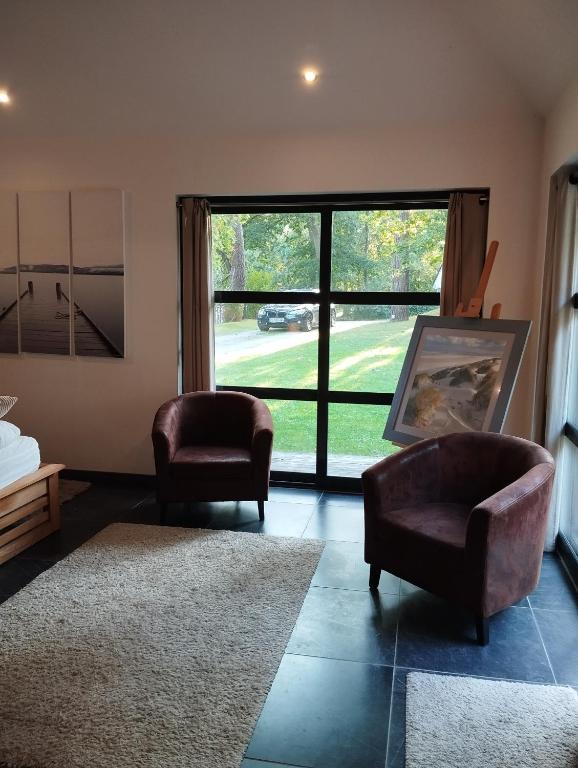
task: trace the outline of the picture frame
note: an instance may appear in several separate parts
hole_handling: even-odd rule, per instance
[[[496,320],[472,318],[418,315],[383,434],[384,439],[405,445],[424,439],[452,432],[483,431],[500,432],[506,415],[531,327],[531,321],[515,320]]]

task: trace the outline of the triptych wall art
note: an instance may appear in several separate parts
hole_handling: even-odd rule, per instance
[[[118,190],[84,190],[68,192],[56,191],[0,193],[0,353],[32,353],[124,358],[125,339],[124,322],[124,194]]]

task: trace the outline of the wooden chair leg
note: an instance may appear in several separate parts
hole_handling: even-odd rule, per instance
[[[377,565],[371,564],[370,567],[369,590],[377,590],[379,584],[381,572],[381,568]]]
[[[258,500],[258,504],[259,516],[260,521],[264,521],[265,516],[264,507],[264,500]]]
[[[489,641],[489,618],[481,616],[476,616],[476,626],[477,640],[479,645],[483,646],[488,645]]]

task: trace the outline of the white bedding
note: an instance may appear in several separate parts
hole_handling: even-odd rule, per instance
[[[20,436],[7,447],[0,449],[0,489],[14,482],[29,473],[38,470],[40,463],[40,453],[37,441],[32,437]]]
[[[4,420],[0,419],[0,450],[12,444],[21,434],[20,429],[15,425]]]

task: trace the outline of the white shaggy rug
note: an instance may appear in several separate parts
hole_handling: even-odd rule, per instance
[[[0,606],[0,765],[22,768],[238,768],[284,651],[323,548],[323,542],[239,533],[114,523]]]
[[[573,688],[409,672],[407,680],[406,727],[406,768],[550,768],[576,768],[578,764],[578,694]]]

